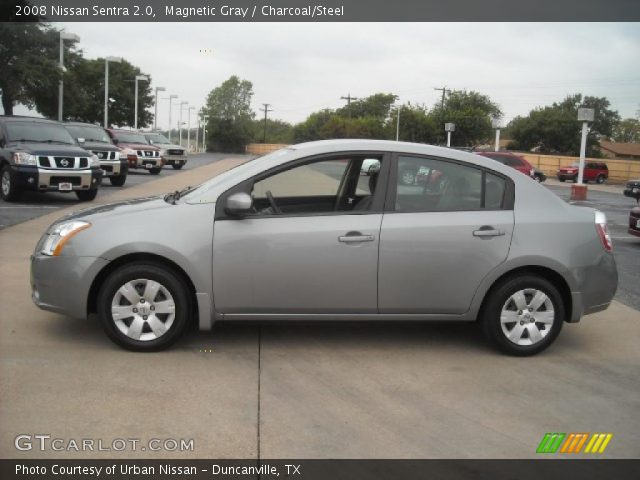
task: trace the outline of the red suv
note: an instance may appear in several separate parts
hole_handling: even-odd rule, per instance
[[[142,168],[148,170],[150,174],[156,175],[160,173],[164,165],[164,161],[160,153],[160,148],[150,145],[144,135],[134,131],[115,129],[106,129],[110,137],[120,150],[121,154],[126,156],[129,164],[129,169]]]
[[[608,168],[605,162],[586,162],[585,164],[583,176],[583,182],[586,183],[590,181],[594,181],[599,184],[604,183],[608,177]],[[557,172],[557,177],[562,183],[566,180],[571,180],[577,183],[579,164],[574,162],[571,166],[560,168]]]
[[[490,158],[515,169],[528,176],[533,178],[535,174],[535,169],[527,160],[520,156],[510,152],[473,152],[479,155]]]

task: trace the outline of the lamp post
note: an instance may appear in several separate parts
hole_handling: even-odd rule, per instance
[[[58,103],[58,122],[63,120],[63,75],[65,71],[63,59],[64,55],[64,40],[75,41],[79,41],[80,39],[78,35],[62,31],[61,30],[59,43],[60,47],[59,54],[59,65],[61,73],[61,77],[59,82]]]
[[[400,120],[400,118],[402,105],[398,105],[397,108],[397,116],[396,135],[396,141],[399,141]]]
[[[154,107],[155,105],[154,118],[154,131],[158,130],[157,129],[157,122],[158,102],[158,93],[159,91],[163,91],[167,90],[163,87],[156,87],[155,90],[155,102]]]
[[[577,117],[578,121],[582,121],[580,156],[578,176],[577,183],[572,185],[571,190],[571,200],[586,200],[587,196],[587,186],[583,184],[583,177],[586,152],[586,145],[588,130],[588,123],[594,121],[595,115],[595,110],[590,108],[579,108]]]
[[[182,118],[183,106],[188,105],[188,101],[182,101],[184,102],[180,102],[180,108],[179,127],[179,143],[181,147],[182,145],[182,127],[183,123]]]
[[[445,130],[447,133],[447,147],[451,147],[451,133],[456,130],[455,129],[455,124],[453,123],[445,123]]]
[[[137,75],[135,78],[135,87],[134,104],[135,102],[134,109],[134,129],[137,130],[138,126],[138,93],[139,89],[138,84],[139,81],[149,81],[149,77],[144,75]]]
[[[196,109],[192,106],[187,108],[187,114],[187,152],[190,152],[190,125],[191,111]]]
[[[203,152],[206,153],[206,130],[207,120],[209,116],[207,115],[202,115],[203,129],[203,137],[202,141],[203,147]]]
[[[495,151],[498,152],[500,148],[499,145],[500,139],[500,135],[501,123],[499,118],[498,117],[494,117],[491,122],[492,124],[493,129],[494,128],[496,132],[495,139]]]
[[[168,134],[169,140],[171,143],[171,138],[172,126],[171,121],[172,107],[173,99],[179,98],[178,97],[178,95],[171,95],[168,97],[169,101],[169,129]]]
[[[108,108],[109,98],[108,94],[109,86],[109,62],[116,63],[120,63],[123,59],[120,57],[105,57],[105,84],[104,107],[104,128],[108,128]]]

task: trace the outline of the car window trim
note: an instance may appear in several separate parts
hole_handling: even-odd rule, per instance
[[[335,152],[313,155],[293,160],[284,164],[273,167],[243,181],[223,192],[216,201],[215,220],[270,219],[279,218],[324,216],[381,214],[383,213],[391,161],[391,152],[372,150],[348,150],[340,152]],[[381,158],[381,169],[379,174],[378,183],[372,204],[370,209],[359,211],[341,211],[276,214],[272,215],[250,214],[242,216],[229,216],[223,208],[227,198],[232,194],[242,192],[251,195],[251,187],[254,183],[274,175],[306,164],[335,159],[341,159],[353,157],[366,157],[373,156]],[[349,172],[345,169],[345,175],[341,181],[341,185]],[[348,164],[347,169],[352,167]]]
[[[393,152],[391,156],[391,161],[389,167],[388,183],[384,207],[384,213],[435,213],[458,212],[493,211],[513,210],[515,201],[515,186],[513,180],[506,175],[481,165],[477,165],[467,162],[455,159],[421,154],[401,152]],[[395,202],[397,191],[398,160],[400,156],[419,158],[444,162],[451,163],[470,168],[474,168],[481,171],[481,203],[482,207],[474,209],[454,210],[423,210],[399,211],[395,209]],[[489,209],[483,207],[485,202],[484,195],[486,173],[489,173],[505,180],[505,191],[503,192],[502,207]]]

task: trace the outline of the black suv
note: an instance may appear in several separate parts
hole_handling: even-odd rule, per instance
[[[16,201],[24,190],[43,191],[75,192],[79,200],[84,201],[92,200],[96,197],[102,175],[102,171],[97,157],[78,146],[67,130],[60,123],[40,118],[13,116],[0,116],[0,195],[6,201]]]
[[[103,128],[92,124],[76,122],[68,122],[63,125],[83,148],[91,152],[97,156],[100,162],[100,166],[103,171],[103,175],[108,178],[113,186],[124,186],[128,171],[128,162],[126,156],[120,156],[120,149],[113,144],[111,138]]]

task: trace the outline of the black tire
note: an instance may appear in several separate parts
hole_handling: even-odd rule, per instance
[[[96,189],[88,190],[79,190],[75,191],[75,193],[77,197],[80,201],[91,201],[95,199],[97,195],[98,191],[97,187]]]
[[[560,183],[561,182],[565,182],[566,179],[564,177],[560,177],[562,178],[559,178]]]
[[[172,165],[173,169],[178,170],[183,168],[184,164],[185,163],[179,162],[174,162]]]
[[[162,168],[160,167],[157,167],[149,169],[149,173],[152,175],[158,175],[160,172]]]
[[[120,187],[124,185],[126,181],[127,176],[125,175],[121,175],[117,176],[113,176],[109,177],[110,182],[112,186]]]
[[[483,307],[480,320],[482,323],[484,334],[491,343],[504,353],[515,356],[527,356],[536,354],[547,348],[556,339],[562,328],[565,316],[565,307],[564,302],[557,288],[547,279],[531,274],[525,274],[506,278],[492,289]],[[516,308],[515,304],[507,303],[512,295],[519,291],[530,289],[538,290],[545,294],[551,302],[554,313],[551,327],[542,339],[531,345],[520,345],[508,339],[502,328],[501,321],[502,308],[508,305]],[[523,342],[527,340],[529,331],[527,319],[511,324],[505,324],[505,329],[518,327],[517,323],[526,328],[526,339],[522,333]],[[540,331],[548,329],[537,322],[533,322]],[[517,315],[520,312],[513,312]]]
[[[12,171],[9,165],[5,165],[0,171],[0,180],[4,186],[0,190],[0,196],[4,201],[11,202],[19,200],[22,193],[20,189],[15,186],[15,179]]]
[[[166,267],[152,262],[133,262],[117,269],[108,276],[100,288],[97,300],[97,313],[103,328],[111,340],[125,349],[144,352],[161,350],[169,347],[182,335],[190,321],[191,304],[187,286],[178,274]],[[112,301],[118,290],[128,282],[139,279],[152,280],[159,283],[167,289],[173,299],[175,307],[175,316],[168,330],[159,337],[149,340],[136,340],[128,336],[119,329],[112,317],[111,308]],[[151,328],[145,318],[143,329],[151,333]],[[161,321],[168,321],[168,317]]]
[[[572,177],[572,181],[575,183],[577,183],[578,179],[578,178],[577,174],[576,176]]]
[[[596,177],[596,183],[598,184],[602,184],[604,183],[606,179],[604,175],[601,174]]]

